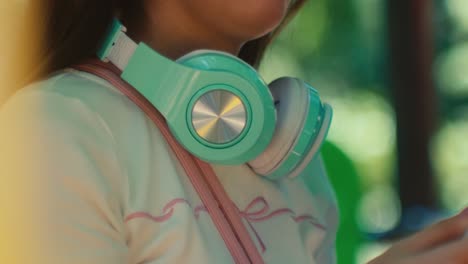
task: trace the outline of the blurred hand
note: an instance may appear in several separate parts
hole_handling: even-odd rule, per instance
[[[369,264],[460,264],[468,264],[468,207],[463,212],[456,216],[440,222],[414,235],[395,244],[382,255],[371,261]]]

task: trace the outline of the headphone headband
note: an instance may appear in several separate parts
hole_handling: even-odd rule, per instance
[[[211,84],[216,83],[228,83],[235,87],[248,87],[252,85],[245,80],[231,73],[220,71],[213,71],[197,68],[174,62],[168,58],[156,52],[144,43],[137,44],[126,35],[126,29],[119,21],[114,19],[110,33],[101,50],[98,54],[101,60],[111,62],[122,71],[121,77],[145,96],[148,100],[152,102],[161,113],[168,119],[177,114],[175,109],[181,109],[181,105],[188,103],[181,99],[191,91],[187,91],[190,87],[194,90],[198,90]],[[177,100],[167,100],[170,98],[177,98]],[[171,90],[166,88],[171,86]]]
[[[229,165],[248,163],[258,173],[275,180],[303,168],[317,152],[327,132],[331,118],[331,108],[323,105],[316,91],[300,80],[293,78],[284,78],[267,85],[253,67],[231,54],[218,51],[202,50],[192,52],[174,61],[160,54],[143,43],[137,44],[126,35],[126,29],[116,18],[112,24],[109,34],[98,54],[102,61],[111,62],[122,71],[121,78],[133,87],[150,102],[165,118],[173,134],[184,147],[202,160]],[[275,99],[282,105],[275,108]],[[277,112],[281,119],[277,123]]]

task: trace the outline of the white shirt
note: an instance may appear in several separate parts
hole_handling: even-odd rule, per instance
[[[27,203],[31,203],[34,220],[24,224],[36,246],[40,248],[35,263],[87,263],[91,264],[148,263],[233,263],[232,257],[181,166],[156,126],[135,104],[104,80],[89,74],[68,69],[46,80],[23,89],[17,93],[5,104],[0,112],[0,174],[22,179],[28,184]],[[266,263],[335,263],[335,237],[338,221],[336,202],[320,158],[316,158],[298,178],[273,181],[257,176],[247,165],[231,166],[211,165],[230,198],[242,213],[242,219],[263,257]]]

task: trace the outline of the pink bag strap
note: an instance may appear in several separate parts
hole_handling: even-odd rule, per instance
[[[239,264],[244,264],[249,263],[260,264],[264,263],[262,258],[240,217],[239,211],[235,205],[228,196],[215,173],[210,165],[195,157],[183,148],[175,139],[171,133],[164,118],[152,104],[134,88],[120,78],[120,70],[113,65],[96,59],[83,64],[78,65],[73,68],[93,74],[106,80],[136,104],[154,123],[159,129],[180,162],[189,178],[191,183],[201,199],[232,256],[235,262]]]

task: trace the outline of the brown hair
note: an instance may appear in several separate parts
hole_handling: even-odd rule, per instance
[[[36,11],[42,9],[43,14],[40,23],[43,29],[41,42],[43,46],[38,57],[40,62],[38,67],[34,70],[33,78],[46,75],[54,71],[61,69],[79,62],[87,57],[94,56],[101,42],[106,30],[110,24],[114,15],[120,10],[126,10],[136,5],[129,0],[44,0],[40,1],[34,1],[32,9]],[[248,63],[257,68],[267,47],[280,30],[289,22],[306,0],[292,0],[289,10],[281,26],[277,28],[274,32],[246,43],[240,51],[239,57]]]

